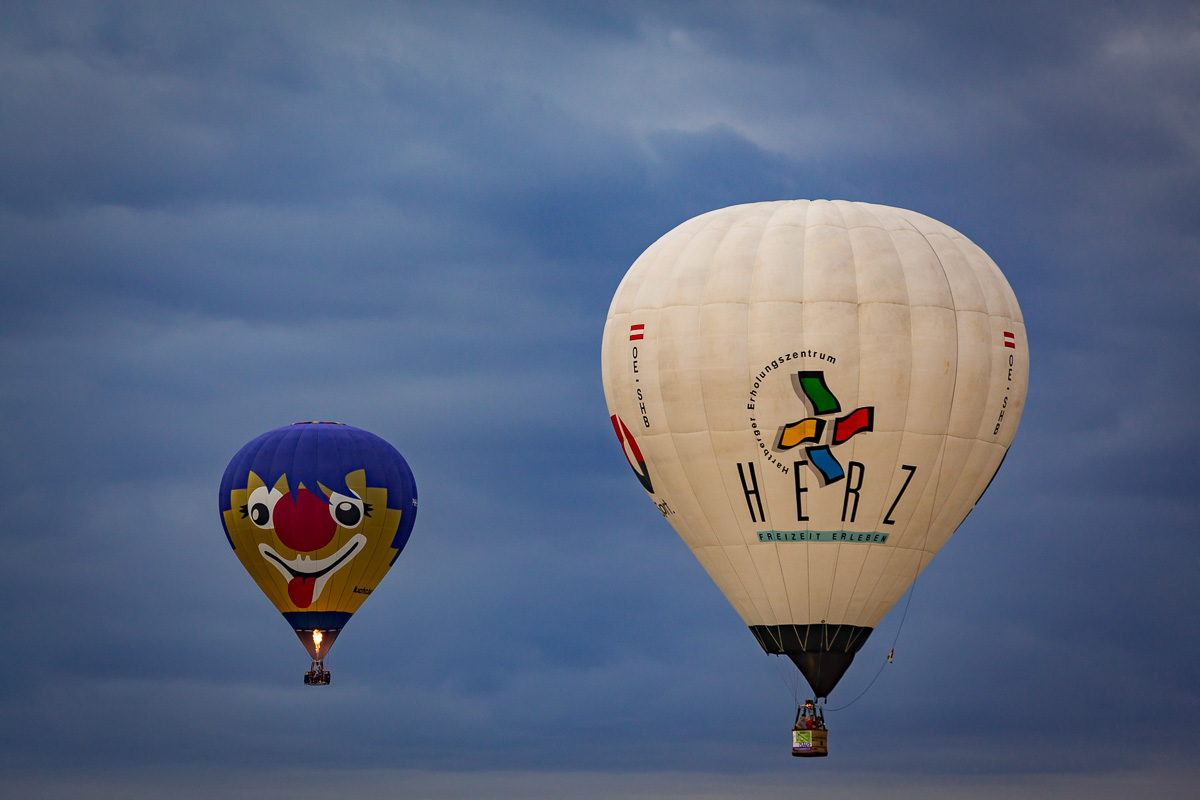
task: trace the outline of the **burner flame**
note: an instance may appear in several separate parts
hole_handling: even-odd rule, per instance
[[[314,630],[312,635],[312,639],[314,644],[315,649],[319,652],[322,640],[323,640],[323,633],[319,630]]]

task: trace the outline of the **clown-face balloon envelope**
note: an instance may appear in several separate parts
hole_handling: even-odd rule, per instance
[[[346,622],[378,585],[404,547],[412,531],[417,509],[415,480],[403,456],[386,441],[366,431],[336,422],[295,423],[263,434],[242,447],[226,468],[220,490],[219,505],[226,536],[243,566],[292,627],[314,660],[323,660]]]

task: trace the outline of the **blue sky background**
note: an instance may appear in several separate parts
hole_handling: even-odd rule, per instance
[[[1200,10],[1192,3],[893,3],[10,3],[0,8],[0,538],[0,596],[7,647],[0,679],[0,784],[6,797],[392,797],[794,797],[800,787],[827,797],[1189,797],[1200,779],[1200,414]],[[918,582],[891,664],[861,701],[831,716],[833,757],[816,764],[788,756],[793,671],[765,654],[632,477],[606,417],[598,355],[608,302],[626,269],[658,236],[698,213],[736,203],[791,198],[852,199],[911,208],[951,224],[988,251],[1006,273],[1025,311],[1032,364],[1026,416],[1006,464],[983,501]],[[303,687],[304,650],[229,551],[215,508],[225,463],[255,434],[301,419],[338,419],[384,436],[405,454],[417,478],[422,505],[410,546],[337,643],[329,690]],[[900,606],[878,629],[829,703],[853,700],[876,674],[900,626]]]

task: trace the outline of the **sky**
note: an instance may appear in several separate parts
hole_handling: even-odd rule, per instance
[[[5,3],[0,8],[0,461],[0,606],[7,611],[0,699],[0,793],[7,798],[293,797],[301,792],[363,797],[629,798],[854,797],[1190,797],[1200,779],[1200,417],[1200,8],[1188,3],[1014,3],[943,2]],[[1022,305],[1031,353],[1030,387],[1020,433],[988,494],[868,643],[830,701],[831,758],[790,758],[794,670],[766,655],[633,478],[609,422],[600,379],[600,339],[613,290],[640,252],[677,224],[716,207],[793,197],[858,200],[913,209],[961,230],[1000,264]],[[264,430],[307,419],[339,420],[381,435],[406,455],[422,504],[409,546],[337,643],[327,690],[302,686],[305,652],[232,555],[217,516],[217,485],[232,454]]]

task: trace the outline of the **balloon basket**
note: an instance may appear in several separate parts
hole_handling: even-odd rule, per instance
[[[792,733],[792,756],[797,757],[823,757],[828,755],[827,739],[828,735],[822,710],[817,705],[815,699],[810,699],[797,708],[795,724]]]
[[[322,661],[313,661],[310,670],[304,674],[304,684],[309,685],[320,686],[329,685],[331,676],[329,671],[324,669]]]
[[[824,757],[828,756],[827,738],[829,733],[825,730],[792,730],[792,757]]]

